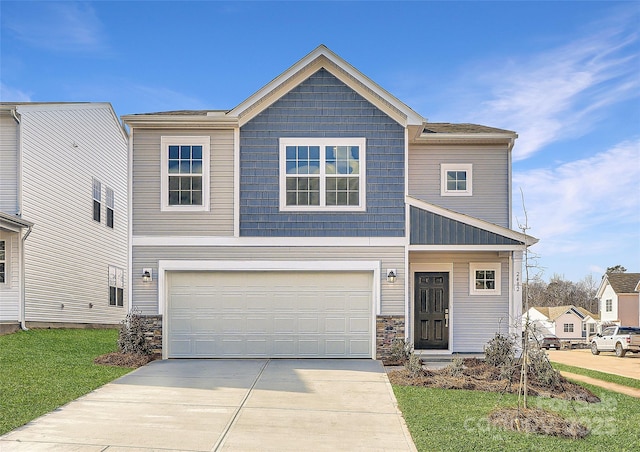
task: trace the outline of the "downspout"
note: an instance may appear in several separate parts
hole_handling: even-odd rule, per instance
[[[25,254],[24,252],[26,240],[32,231],[33,226],[29,226],[25,235],[21,237],[21,241],[19,253],[20,267],[20,291],[19,314],[20,328],[27,332],[26,321],[26,295],[25,272]],[[18,143],[17,158],[17,208],[17,215],[21,217],[22,213],[23,196],[22,189],[23,167],[22,136],[20,115],[17,112],[17,108],[12,108],[11,113],[18,126],[17,129],[17,139]]]
[[[24,252],[25,244],[26,240],[32,231],[33,227],[29,225],[27,233],[21,238],[20,255],[21,278],[20,309],[19,318],[20,316],[20,326],[22,330],[27,331],[29,330],[26,326],[26,306],[25,299],[26,301],[25,278],[25,263]]]

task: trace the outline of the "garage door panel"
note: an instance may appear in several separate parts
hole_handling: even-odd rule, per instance
[[[373,332],[372,272],[168,272],[167,337],[169,357],[371,357]]]

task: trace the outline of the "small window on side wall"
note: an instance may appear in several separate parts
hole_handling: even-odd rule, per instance
[[[472,196],[472,164],[441,164],[441,196]]]
[[[501,295],[501,263],[470,263],[470,295]]]
[[[2,240],[0,240],[0,284],[4,284],[7,280],[6,275],[6,264],[7,258],[6,241]]]
[[[124,270],[120,268],[113,266],[109,266],[108,270],[109,280],[109,306],[122,307],[124,306]]]
[[[114,207],[115,209],[114,193],[112,189],[105,187],[106,199],[106,223],[109,228],[114,228]]]
[[[92,179],[93,191],[93,220],[101,223],[101,197],[102,185],[100,181],[94,178]]]

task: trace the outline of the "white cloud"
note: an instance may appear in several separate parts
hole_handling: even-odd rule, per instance
[[[517,194],[514,201],[517,222],[524,223],[524,216],[519,198],[519,189],[523,190],[530,233],[541,239],[538,249],[539,253],[549,255],[577,252],[587,247],[591,253],[603,251],[617,243],[616,247],[626,240],[640,240],[638,226],[640,222],[640,192],[637,187],[640,176],[640,139],[620,143],[611,149],[591,157],[566,163],[551,169],[535,169],[515,173],[513,180],[514,190]]]
[[[0,101],[5,102],[31,102],[31,96],[23,91],[6,85],[6,84],[0,82]]]
[[[38,2],[35,7],[14,12],[10,10],[2,11],[10,16],[3,19],[3,27],[12,32],[15,37],[34,47],[60,52],[71,52],[92,53],[108,51],[102,24],[91,5],[87,3],[65,2]]]

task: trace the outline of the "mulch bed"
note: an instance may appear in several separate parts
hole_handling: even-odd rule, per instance
[[[128,353],[114,352],[108,354],[102,355],[94,359],[94,364],[113,366],[131,368],[137,368],[145,365],[156,359],[151,355],[144,355],[133,353]]]
[[[413,375],[404,367],[389,369],[388,374],[391,383],[406,386],[418,386],[448,389],[460,389],[510,393],[514,394],[518,392],[520,373],[514,371],[511,380],[501,377],[499,368],[487,364],[482,360],[475,358],[467,358],[461,371],[456,375],[452,375],[451,369],[445,368],[436,370],[432,369],[424,369],[417,375]],[[554,387],[548,387],[536,381],[534,375],[529,374],[528,395],[583,401],[593,403],[600,402],[599,398],[586,388],[566,380],[563,376],[558,377],[559,384]]]

